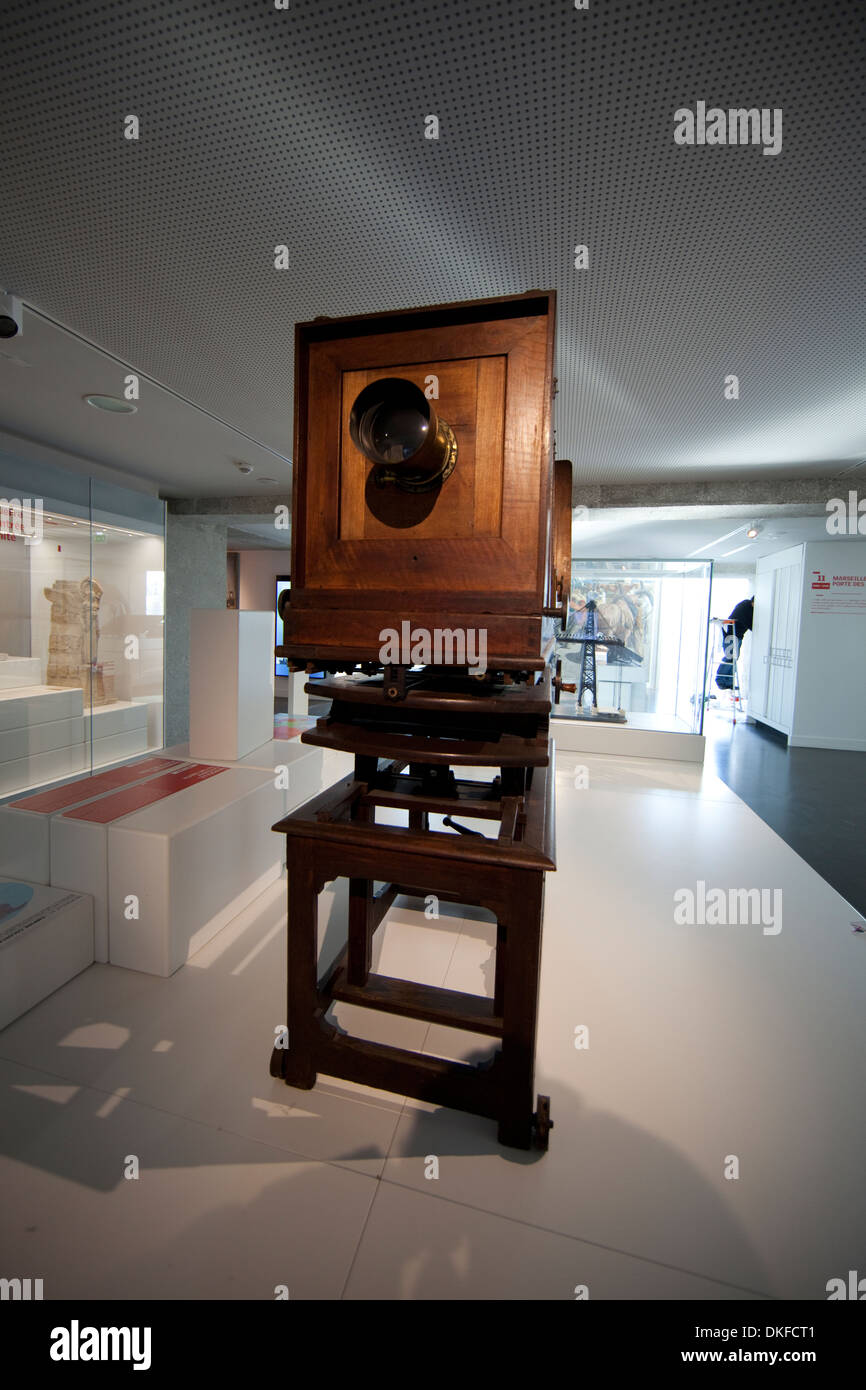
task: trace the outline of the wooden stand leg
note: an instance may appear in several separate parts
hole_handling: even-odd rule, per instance
[[[312,1046],[312,1030],[318,1026],[315,1019],[317,1003],[318,895],[310,853],[305,851],[303,842],[289,843],[287,848],[288,890],[288,976],[287,1001],[288,1049],[283,1053],[281,1074],[287,1084],[302,1089],[311,1089],[316,1083]]]
[[[505,984],[507,968],[507,932],[504,924],[497,916],[497,936],[495,952],[494,981],[494,1009],[496,1014],[501,1017],[503,1013]]]
[[[506,928],[508,960],[503,993],[503,1037],[501,1055],[502,1104],[498,1133],[499,1142],[509,1146],[528,1149],[532,1146],[534,1103],[533,1087],[544,884],[543,873],[529,873],[525,873],[525,886],[515,884],[514,903]]]
[[[349,883],[347,972],[347,983],[357,986],[367,985],[372,959],[372,923],[373,881],[361,878],[350,878]]]

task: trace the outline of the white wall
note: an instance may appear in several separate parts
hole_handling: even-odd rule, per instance
[[[290,551],[287,547],[285,551],[269,550],[239,551],[239,606],[241,610],[264,611],[275,611],[276,589],[276,576],[290,573],[291,561]]]
[[[754,646],[754,674],[750,714],[787,734],[790,744],[814,748],[866,750],[866,541],[832,539],[794,547],[762,558],[757,565]],[[848,577],[855,581],[849,585],[838,582]]]
[[[832,585],[833,577],[851,576],[866,580],[866,541],[834,539],[823,542],[809,542],[805,547],[803,585],[794,721],[790,742],[795,745],[866,750],[866,587],[834,585],[829,592],[830,610],[819,611],[829,591],[813,589],[814,571],[820,571]]]
[[[239,606],[240,610],[273,611],[275,616],[276,594],[276,576],[289,574],[291,566],[291,553],[288,547],[284,550],[238,551],[239,583]],[[276,676],[274,690],[277,698],[289,698],[289,680],[284,676]]]

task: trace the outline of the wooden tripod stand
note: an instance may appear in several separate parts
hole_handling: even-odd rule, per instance
[[[332,698],[331,713],[303,736],[304,741],[355,753],[355,773],[272,827],[286,836],[288,879],[288,1047],[273,1049],[270,1073],[303,1090],[314,1086],[318,1071],[495,1119],[500,1143],[519,1148],[546,1147],[551,1126],[548,1097],[532,1102],[545,874],[554,868],[552,746],[549,742],[550,669],[535,686],[507,685],[491,693],[471,681],[429,673],[400,680],[331,678],[306,689]],[[489,908],[498,921],[493,999],[372,974],[371,938],[400,892]],[[501,1042],[492,1058],[473,1066],[350,1037],[325,1017],[334,1000],[483,1034]],[[341,876],[349,879],[348,940],[325,980],[317,978],[317,897],[327,882]],[[489,783],[455,777],[452,767],[499,769]],[[453,823],[452,813],[500,827],[494,837]],[[408,812],[406,827],[376,822],[378,807]],[[462,835],[430,827],[430,815],[443,815]]]

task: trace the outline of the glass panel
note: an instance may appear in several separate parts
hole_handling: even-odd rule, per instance
[[[163,506],[94,479],[92,483],[91,582],[89,613],[90,683],[89,718],[94,768],[163,745],[164,615],[164,527]]]
[[[73,776],[162,744],[164,504],[154,499],[4,454],[0,456],[0,799]]]
[[[557,656],[562,659],[562,680],[578,685],[575,694],[563,693],[555,716],[609,721],[637,728],[689,733],[701,732],[708,614],[712,562],[637,560],[582,560],[575,556],[572,565],[571,616],[567,631],[557,641]],[[592,653],[595,657],[595,701],[592,686]],[[595,633],[595,642],[585,640]]]
[[[0,797],[89,769],[89,750],[86,740],[83,684],[87,671],[86,629],[82,622],[82,588],[89,580],[89,522],[49,497],[25,497],[11,492],[0,474],[2,509],[0,552]]]

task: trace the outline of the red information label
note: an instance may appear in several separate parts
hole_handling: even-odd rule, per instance
[[[168,773],[141,785],[130,788],[76,809],[65,812],[64,817],[78,819],[98,824],[107,824],[228,770],[223,767],[199,764],[190,764],[176,772]]]
[[[151,757],[135,764],[131,764],[84,778],[72,783],[10,803],[15,808],[41,814],[49,814],[128,785],[156,772],[166,772],[179,766],[178,760]]]

